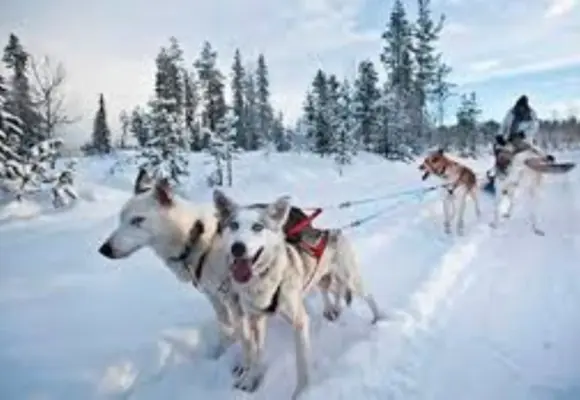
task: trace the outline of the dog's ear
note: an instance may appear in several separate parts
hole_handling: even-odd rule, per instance
[[[149,190],[153,187],[153,180],[148,173],[145,168],[140,168],[134,184],[134,194],[138,194],[143,193]]]
[[[267,210],[268,218],[272,220],[277,226],[281,228],[285,223],[288,217],[291,208],[290,201],[290,196],[282,196],[272,203],[268,205]]]
[[[236,207],[236,204],[219,189],[215,189],[213,193],[213,201],[217,211],[219,219],[224,220],[228,218],[232,214]]]
[[[443,147],[439,147],[436,152],[437,155],[442,156],[443,156],[445,151]]]
[[[161,206],[168,207],[173,204],[173,196],[172,189],[169,182],[168,178],[161,178],[156,184],[154,189],[155,191],[155,197]]]

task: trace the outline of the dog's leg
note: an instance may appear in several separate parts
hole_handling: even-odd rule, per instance
[[[541,183],[542,177],[540,173],[534,173],[533,180],[530,184],[529,190],[530,202],[530,221],[532,228],[533,232],[538,235],[542,236],[546,235],[544,231],[538,228],[537,219],[537,191]]]
[[[216,359],[222,356],[225,352],[236,339],[236,327],[233,320],[232,311],[230,308],[229,304],[214,296],[209,296],[210,302],[215,311],[218,325],[218,341],[209,351],[210,358]]]
[[[494,196],[493,218],[491,223],[490,221],[490,226],[494,229],[498,227],[499,221],[499,216],[505,189],[504,184],[496,179],[497,190]]]
[[[293,400],[297,399],[299,396],[309,384],[309,373],[308,356],[310,352],[309,323],[309,318],[302,302],[297,299],[296,305],[298,308],[293,319],[292,324],[294,329],[297,381],[296,387],[292,396]]]
[[[474,204],[476,216],[478,220],[481,218],[481,210],[479,204],[478,197],[476,189],[476,186],[474,186],[469,192],[470,195]]]
[[[267,320],[265,315],[258,314],[248,315],[244,329],[244,350],[246,353],[248,367],[246,371],[234,385],[238,389],[249,392],[255,392],[260,385],[263,379],[265,371],[265,367],[263,363],[263,354],[266,330],[266,324]]]
[[[457,218],[457,232],[459,235],[463,235],[464,231],[464,219],[465,207],[466,203],[467,191],[462,189],[461,188],[462,192],[458,194],[459,206]]]
[[[451,217],[452,212],[451,207],[452,209],[452,196],[454,196],[450,193],[445,193],[444,196],[443,201],[444,223],[444,229],[445,233],[450,234],[451,232],[451,221],[452,215]]]
[[[335,321],[340,314],[339,305],[340,307],[341,288],[337,278],[329,273],[323,276],[318,283],[321,294],[323,301],[323,317],[330,321]],[[332,304],[330,297],[330,291],[334,284],[335,292],[335,304]]]

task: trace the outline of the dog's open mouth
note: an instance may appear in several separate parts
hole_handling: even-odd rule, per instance
[[[258,260],[263,252],[263,248],[260,248],[256,253],[252,259],[245,257],[234,258],[230,270],[235,281],[242,284],[247,283],[251,279],[253,275],[252,271],[252,267]]]

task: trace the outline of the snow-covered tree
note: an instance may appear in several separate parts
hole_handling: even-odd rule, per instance
[[[246,134],[248,141],[248,150],[257,150],[263,143],[263,138],[259,135],[258,114],[258,109],[257,104],[258,104],[255,80],[254,75],[251,71],[251,69],[247,67],[245,77],[243,84],[244,102],[244,117]]]
[[[235,114],[232,110],[228,110],[223,118],[219,121],[215,132],[208,131],[207,133],[210,137],[208,152],[213,157],[215,164],[215,170],[208,179],[209,186],[223,186],[227,179],[227,185],[231,187],[233,183],[233,162],[236,151],[235,143],[236,139],[236,118]],[[224,177],[224,165],[225,167],[225,180]]]
[[[357,130],[356,135],[357,139],[361,144],[363,149],[367,151],[376,151],[377,136],[379,132],[379,116],[377,106],[381,95],[378,86],[378,75],[371,61],[365,60],[360,63],[358,67],[358,75],[355,81],[354,108],[354,117],[356,121]]]
[[[84,146],[85,152],[89,154],[108,154],[112,151],[111,134],[107,121],[107,116],[105,106],[105,101],[102,92],[99,96],[99,103],[97,112],[96,112],[93,124],[93,130],[91,138],[91,141]]]
[[[129,138],[130,128],[131,121],[126,111],[122,109],[119,116],[119,121],[121,125],[121,135],[119,139],[118,147],[121,149],[124,149],[128,148],[128,142]]]
[[[133,109],[131,114],[130,125],[130,131],[137,141],[137,142],[141,147],[145,146],[150,139],[151,133],[148,124],[148,116],[144,110],[138,106]]]
[[[353,158],[357,152],[357,143],[356,139],[357,125],[354,112],[355,110],[354,103],[352,99],[351,87],[348,81],[344,81],[339,89],[337,103],[332,123],[334,140],[332,142],[334,158],[339,170],[339,174],[342,175],[344,166],[351,163]]]
[[[28,77],[29,69],[29,55],[24,49],[18,37],[14,34],[10,34],[8,43],[4,49],[3,60],[7,69],[11,72],[10,85],[11,90],[7,93],[5,101],[5,108],[21,120],[22,134],[20,144],[19,152],[25,151],[45,139],[42,134],[41,125],[42,119],[36,107],[32,98],[31,87]]]
[[[271,142],[271,128],[273,117],[273,110],[270,101],[270,86],[268,68],[263,54],[259,54],[256,73],[256,88],[257,92],[256,103],[257,110],[256,114],[257,118],[257,124],[262,143],[267,143]]]
[[[463,155],[474,157],[477,155],[477,149],[479,140],[478,123],[478,118],[481,113],[477,101],[476,94],[472,92],[468,95],[461,95],[461,102],[456,114],[457,120],[456,128],[457,130],[457,146]]]
[[[242,63],[241,55],[239,49],[236,49],[232,71],[231,88],[233,100],[232,110],[236,118],[236,146],[243,149],[248,150],[250,146],[246,130],[245,117],[245,112],[246,108],[245,105],[244,88],[245,72]]]
[[[197,70],[203,105],[202,116],[202,127],[205,132],[216,132],[218,122],[223,119],[227,111],[224,93],[224,78],[222,74],[217,68],[216,62],[218,53],[214,50],[209,42],[204,42],[203,48],[198,60],[194,64]],[[209,139],[206,134],[204,140]]]
[[[193,73],[189,72],[184,69],[182,73],[184,77],[184,113],[185,125],[190,137],[190,146],[193,151],[200,151],[202,148],[202,139],[200,129],[200,123],[198,119],[198,110],[200,101],[197,83]]]

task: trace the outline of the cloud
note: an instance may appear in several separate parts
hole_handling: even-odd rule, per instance
[[[546,17],[551,18],[557,17],[568,14],[575,8],[576,4],[576,0],[551,0],[545,14]]]
[[[318,67],[341,77],[353,77],[358,62],[367,57],[377,62],[382,45],[380,36],[392,5],[379,0],[217,0],[209,2],[184,0],[144,3],[139,0],[80,2],[73,0],[21,0],[10,4],[0,17],[0,40],[12,31],[18,34],[26,47],[36,54],[48,54],[64,63],[69,77],[69,103],[72,111],[85,117],[73,136],[86,140],[90,131],[99,93],[104,93],[107,102],[109,123],[115,132],[119,129],[118,115],[121,110],[144,104],[153,93],[154,60],[160,46],[167,44],[170,35],[176,36],[184,49],[185,65],[191,68],[204,40],[209,40],[218,52],[218,66],[229,79],[234,50],[239,47],[246,65],[254,65],[259,53],[264,53],[269,66],[272,99],[276,108],[283,110],[288,122],[294,121],[301,113],[304,95]],[[530,0],[526,2],[433,0],[435,17],[443,10],[447,18],[442,40],[443,57],[453,68],[453,79],[460,83],[482,81],[555,68],[580,62],[576,49],[580,39],[580,29],[574,17],[577,9],[573,0],[552,0],[546,11],[546,0]],[[546,13],[569,18],[543,18]],[[410,15],[414,19],[414,4],[410,4]],[[382,76],[383,68],[377,63],[377,69]]]

